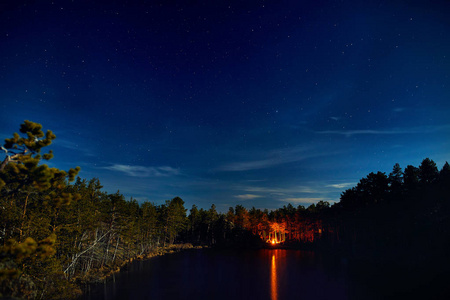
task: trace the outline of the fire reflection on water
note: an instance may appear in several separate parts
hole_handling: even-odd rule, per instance
[[[278,286],[277,279],[276,260],[275,254],[276,253],[272,254],[271,273],[271,300],[277,300],[278,298]]]

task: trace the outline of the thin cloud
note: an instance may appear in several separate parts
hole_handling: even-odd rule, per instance
[[[331,188],[341,189],[353,186],[356,184],[354,183],[342,183],[338,184],[335,184],[327,185],[327,187],[333,187]]]
[[[420,131],[412,130],[385,130],[387,131],[379,130],[349,130],[345,131],[319,131],[316,133],[323,134],[331,134],[344,135],[348,137],[350,137],[354,135],[386,135],[405,134],[409,134],[420,133]]]
[[[291,203],[299,203],[314,204],[320,201],[331,201],[324,198],[319,198],[305,197],[302,197],[298,198],[286,198],[279,200],[281,201]]]
[[[244,171],[262,169],[268,168],[283,164],[295,162],[322,155],[314,151],[309,147],[297,147],[299,148],[280,149],[282,150],[271,151],[269,158],[258,160],[245,161],[237,162],[233,162],[222,166],[217,169],[219,171]]]
[[[239,162],[231,163],[227,165],[225,165],[219,168],[219,170],[224,171],[244,171],[251,170],[268,168],[283,163],[278,159],[265,159],[267,160],[263,160],[244,162]]]
[[[252,194],[245,194],[241,195],[237,195],[233,197],[243,200],[249,200],[262,197],[263,196]]]
[[[244,181],[252,183],[255,182],[265,182],[268,180],[266,179],[262,179],[258,180],[246,180]]]
[[[314,186],[298,185],[300,186],[278,188],[276,187],[249,186],[236,186],[235,189],[240,190],[251,193],[262,193],[281,196],[286,195],[290,195],[302,193],[311,194],[318,193],[322,193],[327,192],[319,186],[315,187]]]
[[[403,129],[381,130],[338,130],[332,131],[334,130],[324,131],[316,131],[316,133],[321,134],[328,134],[345,135],[346,137],[350,137],[354,135],[391,135],[406,134],[429,133],[438,131],[447,130],[450,128],[450,125],[443,125],[441,126],[434,126],[420,127],[408,129]]]
[[[155,167],[136,166],[129,165],[115,164],[108,167],[104,167],[104,169],[121,172],[129,176],[136,177],[166,177],[170,176],[179,175],[180,173],[178,169],[173,168],[169,166]]]

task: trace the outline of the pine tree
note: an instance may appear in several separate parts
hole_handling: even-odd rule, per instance
[[[56,137],[49,129],[45,135],[42,129],[42,125],[26,120],[20,127],[20,132],[27,136],[21,137],[18,133],[14,133],[13,137],[9,139],[5,139],[5,145],[1,148],[5,151],[6,156],[1,165],[0,170],[0,191],[4,205],[10,212],[10,220],[1,220],[10,226],[4,239],[14,237],[17,231],[19,234],[19,240],[24,239],[23,228],[26,221],[27,211],[27,207],[31,201],[38,201],[42,204],[51,204],[57,206],[68,203],[76,196],[70,193],[65,193],[66,179],[72,182],[80,169],[79,167],[71,169],[67,172],[56,168],[51,168],[45,164],[40,164],[42,159],[49,160],[54,156],[51,150],[41,156],[41,149],[46,146],[49,146]]]
[[[450,184],[450,166],[448,162],[445,162],[445,163],[441,170],[439,174],[439,180],[442,185]]]
[[[41,155],[42,148],[50,145],[56,137],[49,129],[45,134],[42,130],[42,125],[26,120],[20,127],[21,137],[18,133],[14,133],[12,138],[6,139],[2,149],[6,156],[0,166],[0,205],[3,209],[0,219],[2,226],[0,240],[3,245],[0,250],[0,263],[3,267],[0,276],[0,293],[4,296],[33,297],[37,290],[43,290],[42,281],[36,280],[43,268],[46,268],[47,275],[57,281],[56,277],[62,276],[61,268],[52,268],[50,261],[55,253],[56,230],[60,208],[78,198],[77,194],[72,194],[66,189],[68,181],[73,181],[79,170],[79,166],[66,172],[41,163],[42,160],[50,160],[53,156],[52,150]],[[17,289],[10,289],[14,282],[18,283]],[[26,280],[25,286],[16,280]]]
[[[424,185],[430,184],[434,182],[438,179],[439,174],[438,169],[435,162],[429,158],[425,158],[419,167],[419,179],[421,184],[426,184]]]
[[[184,208],[184,202],[180,197],[176,197],[171,200],[166,200],[165,204],[160,206],[158,210],[160,221],[162,225],[163,237],[163,242],[165,247],[167,241],[171,245],[175,240],[175,239],[182,230],[184,230],[187,223],[187,219],[186,214],[187,209]]]
[[[416,189],[419,182],[419,169],[411,165],[409,165],[405,168],[404,173],[404,183],[406,190],[410,192]]]

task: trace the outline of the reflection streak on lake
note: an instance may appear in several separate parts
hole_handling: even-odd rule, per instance
[[[275,251],[274,255],[273,253],[272,255],[271,274],[271,300],[278,300],[278,293],[277,288],[278,290],[277,283],[276,262]]]
[[[273,300],[296,299],[334,299],[347,299],[347,282],[345,269],[341,266],[336,270],[331,270],[323,264],[321,257],[316,255],[312,252],[276,249],[267,249],[263,250],[225,251],[202,250],[188,251],[153,258],[147,261],[141,261],[131,264],[128,270],[121,272],[107,282],[98,286],[97,290],[93,287],[90,294],[83,299],[222,299],[227,300],[252,299]]]

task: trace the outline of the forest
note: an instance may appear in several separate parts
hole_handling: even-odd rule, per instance
[[[77,176],[80,168],[75,167],[67,171],[49,167],[45,162],[53,158],[52,151],[44,152],[56,137],[50,130],[44,132],[40,124],[26,120],[20,127],[20,134],[14,133],[12,138],[6,139],[2,149],[6,156],[0,166],[0,297],[12,297],[28,299],[69,299],[79,296],[84,283],[99,281],[135,259],[143,259],[165,251],[196,246],[221,247],[270,247],[273,242],[281,247],[306,248],[355,259],[363,259],[371,261],[394,260],[398,263],[411,263],[419,265],[441,264],[442,268],[450,266],[445,258],[450,249],[450,167],[447,162],[440,170],[432,159],[425,158],[418,167],[410,165],[403,169],[396,163],[390,174],[379,172],[369,174],[358,182],[355,187],[342,192],[340,201],[332,205],[327,202],[321,201],[308,207],[288,205],[273,211],[254,208],[248,209],[241,205],[230,207],[227,213],[218,213],[214,204],[207,210],[194,205],[188,210],[179,196],[158,205],[149,202],[139,203],[134,199],[127,200],[119,191],[113,194],[103,191],[99,178],[83,179]]]

